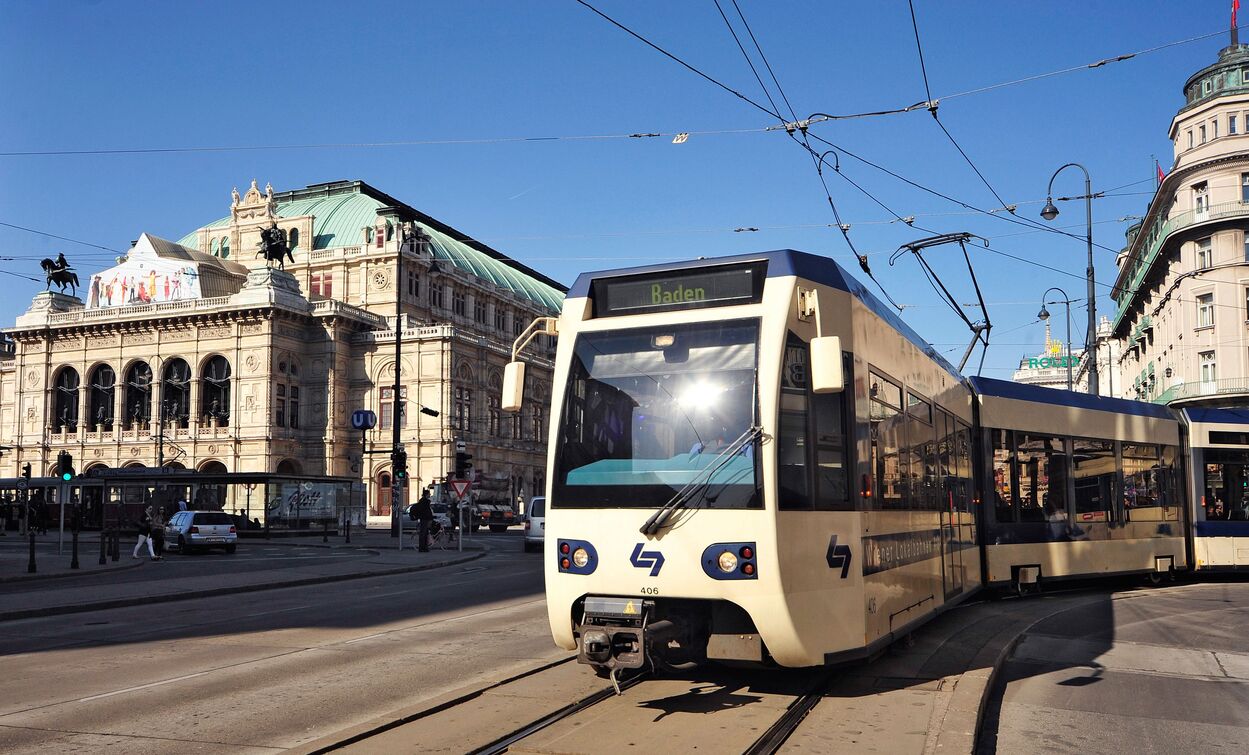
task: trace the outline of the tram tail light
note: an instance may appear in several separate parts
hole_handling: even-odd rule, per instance
[[[861,490],[862,496],[866,499],[871,499],[873,492],[871,482],[871,477],[868,473],[861,476]]]

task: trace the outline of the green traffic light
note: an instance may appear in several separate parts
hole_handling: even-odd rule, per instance
[[[62,481],[70,481],[72,478],[72,474],[67,471],[61,474]]]

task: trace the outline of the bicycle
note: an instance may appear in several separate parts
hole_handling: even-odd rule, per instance
[[[436,547],[442,550],[458,547],[459,541],[459,534],[456,528],[444,525],[437,520],[432,520],[429,526],[429,543],[431,547]],[[419,545],[419,530],[414,530],[412,536],[414,545]]]

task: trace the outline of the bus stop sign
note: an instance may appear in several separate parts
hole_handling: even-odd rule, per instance
[[[453,491],[458,498],[463,499],[470,487],[472,481],[466,480],[451,480],[450,484]]]
[[[376,413],[370,410],[356,410],[352,412],[351,423],[352,428],[356,430],[365,430],[372,429],[376,426],[377,420]]]

